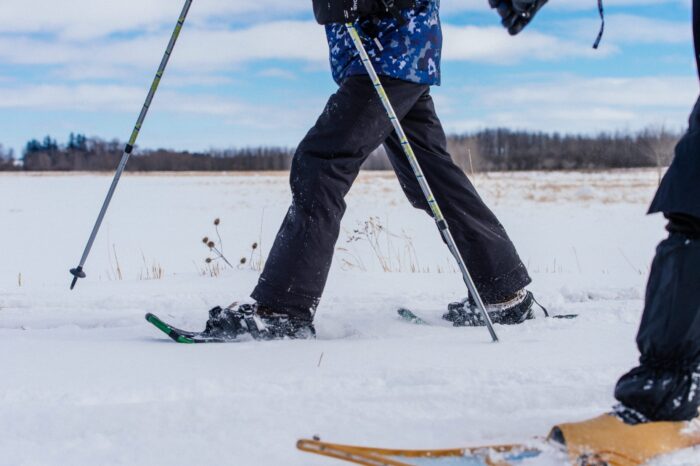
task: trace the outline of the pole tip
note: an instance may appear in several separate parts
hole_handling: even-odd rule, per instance
[[[77,266],[79,267],[70,270],[70,272],[74,277],[71,284],[70,289],[73,290],[79,278],[85,278],[86,276],[85,272],[83,270],[82,266]]]

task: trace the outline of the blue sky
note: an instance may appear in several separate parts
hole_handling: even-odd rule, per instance
[[[596,0],[551,0],[524,34],[511,39],[499,26],[498,19],[485,0],[442,0],[441,12],[444,28],[443,85],[433,89],[439,114],[448,132],[461,132],[496,126],[566,132],[631,131],[650,126],[681,129],[698,93],[698,79],[694,68],[689,0],[606,0],[607,28],[600,50],[590,49],[599,28]],[[140,147],[163,147],[192,150],[259,145],[295,145],[313,123],[335,85],[330,76],[323,28],[314,23],[308,0],[196,0],[139,141]],[[127,139],[183,2],[179,0],[70,0],[23,0],[1,5],[0,26],[0,143],[19,152],[27,140],[49,134],[64,142],[71,130],[106,139]]]

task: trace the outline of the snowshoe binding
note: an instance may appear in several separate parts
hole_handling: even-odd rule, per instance
[[[298,318],[285,314],[279,313],[255,303],[256,304],[243,304],[237,307],[233,305],[224,309],[217,307],[211,310],[203,336],[226,340],[233,340],[243,338],[246,334],[257,340],[271,340],[288,338],[293,339],[307,339],[315,337],[315,330],[311,320]]]
[[[519,324],[531,319],[535,319],[533,306],[536,304],[541,308],[548,318],[549,315],[546,309],[537,303],[532,293],[522,289],[514,298],[506,302],[497,304],[487,304],[486,309],[491,319],[494,324],[509,325]],[[482,314],[470,296],[461,302],[456,302],[448,304],[448,312],[443,315],[443,319],[453,323],[454,327],[475,326],[485,326],[486,324]]]
[[[304,319],[273,311],[258,304],[245,304],[239,305],[235,303],[226,308],[218,306],[209,311],[209,317],[204,331],[198,332],[185,331],[172,326],[150,313],[146,315],[146,320],[178,343],[217,343],[241,341],[253,339],[258,340],[274,340],[287,338],[294,339],[308,339],[315,338],[315,330],[311,319]]]

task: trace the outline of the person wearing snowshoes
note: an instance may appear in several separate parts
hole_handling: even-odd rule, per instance
[[[445,134],[435,111],[430,86],[439,85],[442,36],[439,15],[439,0],[313,0],[314,12],[319,23],[325,24],[333,77],[340,87],[329,99],[318,120],[298,146],[292,162],[290,178],[293,200],[279,231],[257,285],[252,293],[254,303],[213,309],[205,332],[215,338],[235,338],[247,333],[259,339],[306,338],[314,335],[313,319],[325,286],[346,205],[344,199],[369,154],[382,143],[406,196],[413,206],[430,213],[430,209],[378,96],[343,21],[351,14],[375,68],[441,207],[461,253],[466,260],[478,290],[494,323],[517,324],[533,317],[533,295],[524,288],[532,281],[504,228],[448,153]],[[451,305],[445,317],[456,326],[485,325],[484,320],[468,299]],[[511,27],[520,29],[525,17],[517,15],[508,20]]]
[[[700,97],[696,102],[689,119],[689,128],[675,148],[675,157],[652,202],[649,213],[663,213],[668,220],[667,229],[670,235],[658,245],[647,285],[644,310],[637,338],[637,344],[641,354],[639,365],[621,377],[615,388],[615,396],[619,403],[610,413],[586,421],[560,425],[551,430],[550,439],[566,445],[572,463],[577,465],[642,464],[657,456],[700,444],[700,248]],[[693,0],[693,30],[697,69],[700,78],[700,0]]]

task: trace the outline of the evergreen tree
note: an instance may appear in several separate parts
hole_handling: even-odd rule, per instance
[[[27,143],[25,147],[25,154],[31,154],[35,153],[40,152],[44,149],[43,148],[42,144],[38,141],[39,140],[33,139],[28,142]]]
[[[59,151],[58,150],[58,145],[57,141],[53,139],[48,135],[46,135],[43,141],[42,148],[43,151],[51,153]]]

